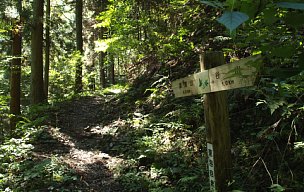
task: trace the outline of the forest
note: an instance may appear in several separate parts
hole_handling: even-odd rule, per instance
[[[0,191],[42,191],[167,192],[241,191],[301,192],[304,188],[304,0],[93,0],[0,0]],[[259,57],[259,64],[251,61],[251,66],[257,66],[255,74],[240,74],[229,78],[254,78],[253,85],[207,93],[178,96],[177,88],[187,87],[187,82],[175,84],[207,69],[212,70],[207,66],[212,64],[231,66],[235,63]],[[212,125],[217,134],[210,141],[210,132]],[[223,80],[223,87],[236,82],[233,80]],[[218,143],[223,143],[224,153],[218,151]],[[225,134],[217,126],[225,123]],[[199,87],[209,85],[199,79]],[[217,55],[216,59],[208,59],[207,55]],[[225,102],[216,102],[218,97],[224,98]],[[188,89],[181,94],[192,93]],[[208,68],[202,70],[202,63]],[[213,149],[215,160],[211,158]]]

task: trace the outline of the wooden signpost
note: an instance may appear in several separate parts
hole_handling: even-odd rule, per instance
[[[207,52],[201,55],[200,60],[201,72],[177,80],[171,83],[176,98],[200,94],[204,94],[204,105],[206,128],[206,133],[209,174],[210,187],[211,191],[227,191],[228,183],[232,181],[231,171],[232,167],[231,154],[231,143],[229,123],[228,106],[226,90],[234,89],[253,85],[257,75],[261,59],[260,55],[253,56],[231,63],[223,65],[224,61],[223,52]]]
[[[253,85],[255,81],[259,66],[257,64],[261,57],[260,55],[256,55],[231,63],[211,68],[208,70],[204,67],[200,73],[193,74],[183,78],[177,80],[172,83],[172,87],[176,98],[177,97],[182,97],[200,94],[220,91],[234,89]]]

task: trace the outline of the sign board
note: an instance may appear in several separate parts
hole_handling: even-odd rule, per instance
[[[210,187],[211,191],[215,191],[215,179],[214,162],[214,156],[213,145],[209,143],[207,143],[207,147],[208,163],[209,177]]]
[[[199,73],[194,74],[194,79],[195,79],[198,91],[197,90],[198,94],[200,94],[207,93],[211,91],[209,78],[209,74],[208,70],[205,70]]]
[[[182,97],[194,95],[198,94],[197,90],[197,86],[194,85],[194,75],[190,75],[190,76],[179,79],[173,82],[172,83],[172,87],[176,98],[177,97]]]
[[[249,86],[253,85],[255,81],[259,66],[260,55],[256,55],[231,63],[223,65],[191,75],[187,77],[182,78],[172,82],[172,88],[176,97],[182,97],[200,94],[220,91],[238,88]]]
[[[256,78],[259,66],[259,64],[257,61],[262,57],[259,55],[255,56],[253,56],[240,60],[234,62],[229,64],[223,65],[210,69],[209,70],[209,76],[210,80],[211,92],[215,92],[220,91],[227,90],[244,87],[249,86],[253,86]]]
[[[184,78],[179,79],[173,82],[172,83],[172,87],[176,98],[177,97],[182,97],[200,94],[210,92],[209,74],[207,70],[202,72],[194,74]]]

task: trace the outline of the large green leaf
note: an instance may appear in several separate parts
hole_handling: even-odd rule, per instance
[[[284,8],[289,8],[293,9],[304,10],[304,3],[300,3],[286,2],[281,2],[277,3],[278,6]]]
[[[263,10],[263,14],[264,13],[262,17],[264,21],[265,24],[270,25],[274,24],[274,23],[280,19],[277,17],[276,16],[277,10],[273,7],[268,7],[270,8],[265,8],[267,9]]]
[[[257,1],[253,1],[249,2],[243,2],[241,3],[241,7],[239,11],[241,11],[241,12],[246,14],[250,17],[248,18],[254,18],[257,11],[258,11],[258,7],[259,5]]]
[[[293,56],[296,52],[296,50],[295,46],[291,45],[285,45],[281,46],[274,46],[271,50],[271,56],[279,57],[284,58],[289,58]]]
[[[245,13],[234,11],[225,11],[223,15],[219,18],[216,20],[220,23],[226,26],[230,31],[230,32],[234,30],[240,25],[249,19],[248,15],[245,14]]]
[[[304,25],[304,19],[303,21],[304,15],[304,13],[297,13],[289,12],[291,13],[287,13],[284,19],[285,22],[287,22],[285,23],[294,27],[300,27]]]
[[[216,8],[223,8],[223,6],[224,8],[223,3],[216,1],[203,1],[201,0],[202,3]]]

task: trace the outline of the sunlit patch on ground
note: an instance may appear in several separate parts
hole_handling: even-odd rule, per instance
[[[124,160],[121,158],[112,156],[99,150],[85,150],[76,148],[77,144],[75,143],[80,141],[75,141],[72,137],[60,131],[62,129],[58,128],[51,127],[48,132],[53,137],[64,144],[69,146],[70,150],[68,154],[64,154],[60,156],[60,159],[70,167],[74,169],[79,173],[86,174],[91,171],[89,165],[98,164],[102,164],[102,168],[98,170],[98,166],[95,171],[104,171],[105,167],[109,171],[114,170],[112,169],[116,167]],[[97,133],[101,135],[104,134],[114,134],[117,129],[110,128],[113,126],[106,126],[102,128],[100,126],[96,126],[91,129],[91,133]],[[114,125],[123,124],[122,121],[117,121],[112,124]],[[56,149],[59,150],[61,149]]]

